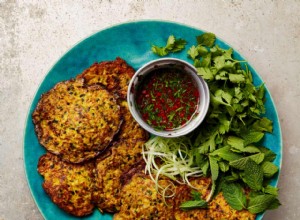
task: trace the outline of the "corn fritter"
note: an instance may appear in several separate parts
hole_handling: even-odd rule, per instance
[[[98,206],[101,211],[112,212],[117,212],[120,208],[120,191],[122,186],[121,179],[121,175],[125,172],[131,169],[133,165],[142,159],[141,153],[142,149],[142,146],[145,142],[142,140],[122,140],[114,143],[110,149],[105,154],[100,156],[96,161],[96,174],[97,172],[96,181],[97,191],[94,192],[94,199]]]
[[[83,79],[85,84],[88,85],[100,84],[104,86],[109,91],[115,94],[119,98],[126,99],[128,86],[130,80],[134,74],[134,69],[130,66],[121,58],[117,57],[114,61],[105,61],[98,63],[93,64],[92,66],[87,69],[82,73],[75,78],[78,79]]]
[[[79,163],[95,157],[108,146],[119,129],[122,121],[120,107],[114,97],[105,89],[99,85],[85,86],[82,81],[77,81],[71,80],[58,83],[48,92],[42,96],[32,116],[38,138],[40,142],[48,151],[61,156],[63,160],[75,163]]]
[[[62,161],[59,157],[48,152],[40,157],[38,164],[38,171],[44,178],[44,182],[42,186],[54,203],[67,212],[73,215],[78,216],[84,216],[89,214],[93,212],[94,206],[92,199],[92,193],[94,190],[95,185],[94,184],[94,171],[95,167],[94,162],[89,162],[81,164],[73,164]]]

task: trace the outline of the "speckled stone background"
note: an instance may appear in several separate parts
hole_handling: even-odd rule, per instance
[[[283,165],[279,183],[282,206],[277,210],[268,212],[263,219],[278,220],[300,220],[300,171],[300,128],[299,124],[300,72],[300,0],[233,1],[219,0],[187,0],[183,1],[165,0],[126,0],[96,1],[54,0],[50,1],[42,0],[0,0],[0,102],[0,220],[17,220],[24,219],[33,220],[42,218],[31,196],[25,177],[23,162],[23,132],[28,109],[32,99],[39,85],[50,68],[66,51],[79,41],[100,30],[119,23],[144,19],[158,19],[178,22],[213,32],[219,37],[227,42],[244,55],[263,78],[273,97],[279,114],[283,135]]]

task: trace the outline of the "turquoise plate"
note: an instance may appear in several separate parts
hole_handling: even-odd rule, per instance
[[[75,46],[64,55],[51,69],[41,84],[32,102],[28,115],[24,137],[24,160],[27,179],[32,195],[41,213],[45,219],[79,219],[69,215],[57,207],[50,199],[44,191],[42,187],[43,178],[37,173],[37,165],[39,157],[47,151],[39,144],[31,118],[31,116],[38,102],[41,95],[49,90],[57,83],[74,77],[95,62],[107,60],[114,60],[118,55],[128,62],[133,68],[137,69],[150,60],[159,58],[150,51],[151,44],[164,45],[169,35],[173,34],[177,37],[186,39],[188,43],[184,52],[171,54],[170,56],[192,62],[187,57],[187,49],[192,45],[196,43],[195,36],[202,34],[203,30],[175,23],[159,21],[140,21],[138,22],[126,23],[103,30],[87,38]],[[266,116],[274,122],[274,133],[266,135],[263,144],[278,154],[274,164],[280,167],[282,158],[282,140],[280,126],[275,106],[268,89],[266,92],[266,107],[267,111]],[[106,214],[102,214],[96,209],[93,214],[80,219],[95,219],[107,220],[112,219],[112,215]],[[257,86],[262,83],[262,79],[253,68],[249,66],[253,76],[254,82]],[[224,48],[229,48],[228,44],[218,38],[216,44]],[[234,55],[236,59],[245,60],[242,56],[235,51]],[[273,179],[272,184],[276,185],[278,181],[278,175]],[[258,215],[257,220],[262,219],[262,215]]]

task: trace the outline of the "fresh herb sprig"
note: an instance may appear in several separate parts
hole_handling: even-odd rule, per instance
[[[191,194],[192,200],[187,201],[182,203],[180,206],[180,208],[184,210],[188,210],[196,208],[206,208],[207,206],[207,202],[201,198],[201,194],[200,193],[196,191],[192,191]]]
[[[186,41],[182,39],[176,39],[174,35],[170,35],[165,46],[163,47],[161,47],[154,45],[151,47],[152,52],[158,55],[159,56],[165,56],[169,54],[170,53],[178,52],[184,49],[186,44]]]

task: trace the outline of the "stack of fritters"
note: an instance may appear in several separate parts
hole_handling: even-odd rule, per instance
[[[117,58],[116,60],[96,63],[74,79],[58,83],[49,91],[42,96],[32,116],[39,142],[49,151],[39,159],[38,171],[44,178],[43,187],[55,204],[69,213],[78,216],[90,214],[96,205],[106,211],[113,211],[117,209],[118,201],[111,205],[104,205],[103,200],[119,196],[116,192],[121,186],[118,182],[119,176],[141,158],[142,145],[148,138],[148,133],[141,128],[131,115],[125,100],[129,81],[135,71],[121,58]],[[112,177],[117,188],[111,188],[106,180]]]

